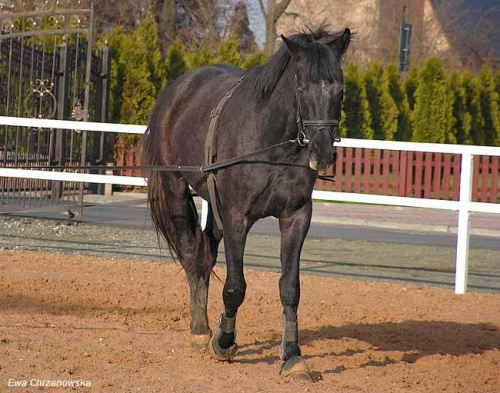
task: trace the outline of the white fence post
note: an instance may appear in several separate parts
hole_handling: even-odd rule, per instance
[[[455,294],[465,294],[467,291],[468,267],[469,244],[470,232],[470,207],[472,192],[473,162],[473,154],[463,152],[461,159],[460,190],[457,242],[456,259]]]

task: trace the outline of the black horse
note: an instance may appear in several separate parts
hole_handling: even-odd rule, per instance
[[[148,194],[153,222],[185,270],[190,287],[191,332],[194,344],[207,345],[212,356],[219,360],[229,360],[236,354],[235,325],[237,312],[245,297],[246,287],[243,265],[244,248],[248,232],[257,220],[270,216],[278,217],[281,234],[281,260],[282,272],[279,287],[284,314],[284,328],[281,348],[282,374],[308,377],[309,369],[302,358],[298,342],[297,311],[300,297],[299,266],[300,253],[310,225],[312,210],[311,194],[319,172],[333,164],[343,96],[343,73],[340,59],[350,44],[350,29],[332,33],[321,27],[317,31],[282,37],[284,43],[265,65],[254,68],[247,72],[234,67],[218,65],[198,68],[182,76],[169,86],[159,99],[153,111],[143,145],[143,162],[148,165],[191,165],[206,162],[205,146],[211,116],[218,118],[210,160],[218,162],[278,144],[275,148],[211,172],[216,175],[216,193],[210,191],[207,172],[153,171],[149,174]],[[207,307],[209,279],[216,260],[219,243],[224,238],[227,274],[223,292],[224,310],[213,336],[208,324]],[[212,199],[206,229],[201,229],[189,185],[206,200]],[[220,97],[225,97],[226,102],[221,110]],[[217,224],[218,213],[222,222]]]

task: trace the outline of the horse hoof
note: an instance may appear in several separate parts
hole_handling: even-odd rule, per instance
[[[191,334],[191,347],[196,350],[201,351],[206,349],[211,337],[211,334],[207,334],[197,335],[193,334],[192,336]]]
[[[212,336],[208,344],[208,352],[215,360],[220,361],[229,361],[234,358],[238,348],[238,345],[235,343],[230,347],[226,349],[221,348],[218,343],[219,334],[214,334],[216,335]]]
[[[295,379],[310,381],[312,380],[310,375],[311,371],[308,365],[303,358],[299,356],[296,356],[289,359],[282,364],[280,371],[280,375],[285,378],[288,377],[292,377]]]

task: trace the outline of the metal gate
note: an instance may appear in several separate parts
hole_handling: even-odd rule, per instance
[[[23,9],[18,13],[14,7],[0,7],[0,115],[6,116],[27,117],[35,119],[49,119],[106,121],[108,100],[108,81],[109,59],[107,49],[93,51],[94,29],[94,11],[91,3],[85,4],[81,1],[34,1],[29,4],[23,3]],[[86,131],[0,126],[0,167],[72,165],[94,165],[104,160],[104,138],[100,135],[89,137]],[[70,205],[83,203],[83,194],[90,191],[89,185],[83,184],[36,180],[1,178],[0,183],[0,211],[29,210],[50,205]]]

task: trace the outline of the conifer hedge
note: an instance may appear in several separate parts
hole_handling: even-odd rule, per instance
[[[365,71],[357,64],[345,64],[345,86],[341,136],[354,138],[487,145],[500,146],[500,71],[485,65],[476,76],[466,71],[445,71],[439,58],[430,58],[421,69],[412,69],[402,77],[394,65],[370,64]],[[132,31],[116,28],[106,34],[112,58],[111,69],[110,118],[111,122],[143,124],[147,123],[156,98],[167,85],[184,73],[200,66],[224,63],[247,69],[265,63],[266,58],[262,52],[253,49],[250,53],[240,53],[237,39],[232,38],[221,42],[217,47],[188,48],[179,40],[173,42],[162,60],[160,54],[156,26],[152,19],[145,19],[141,25]],[[135,138],[125,137],[120,140],[130,144],[136,143]]]

